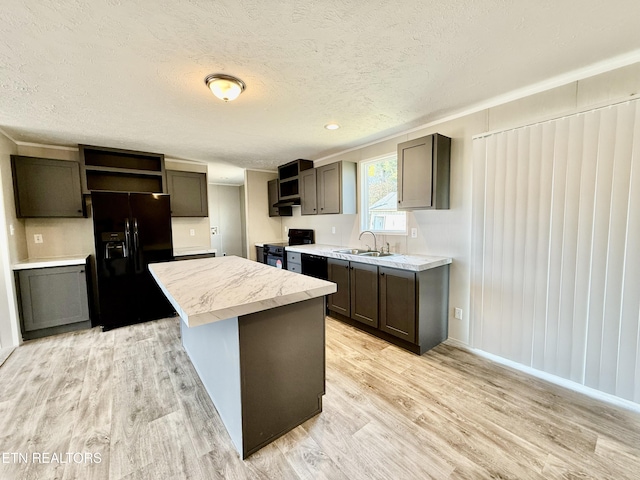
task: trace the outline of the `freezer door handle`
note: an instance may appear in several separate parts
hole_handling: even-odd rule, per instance
[[[133,222],[134,240],[134,244],[136,251],[139,247],[139,242],[138,225],[137,218],[133,218]]]
[[[133,225],[134,247],[135,251],[134,254],[134,264],[136,273],[142,273],[141,260],[141,253],[139,250],[139,238],[138,223],[137,218],[133,217]]]
[[[131,244],[130,223],[128,217],[124,222],[125,224],[125,246],[126,252],[125,256],[128,256],[131,251]]]

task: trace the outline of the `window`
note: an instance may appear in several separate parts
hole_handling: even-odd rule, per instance
[[[406,234],[406,212],[397,210],[397,158],[395,154],[373,160],[361,162],[362,194],[362,203],[361,230],[370,230],[377,233],[396,234]]]

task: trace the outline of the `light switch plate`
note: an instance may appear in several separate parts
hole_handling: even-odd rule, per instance
[[[456,308],[458,307],[454,308],[454,317],[457,319],[462,320],[463,318],[463,312],[462,308]]]
[[[417,238],[418,234],[417,236],[417,228],[411,228],[411,238]]]
[[[41,244],[43,243],[43,239],[42,234],[34,234],[34,242],[37,244]]]
[[[217,235],[218,233],[218,226],[212,226],[211,229],[211,235]]]

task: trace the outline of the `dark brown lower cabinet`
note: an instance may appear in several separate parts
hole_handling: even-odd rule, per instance
[[[380,330],[413,343],[416,339],[416,273],[412,271],[406,271],[388,268],[380,267],[379,277],[380,285],[379,293],[380,311]]]
[[[448,335],[448,301],[449,265],[442,266],[418,272],[329,258],[328,263],[328,279],[337,284],[337,293],[329,295],[328,306],[332,316],[415,353],[422,354],[445,340]]]
[[[329,258],[327,262],[328,268],[328,280],[337,284],[337,292],[328,296],[328,309],[367,325],[378,328],[378,266]]]
[[[378,327],[379,322],[378,315],[378,267],[374,265],[352,262],[350,264],[350,297],[351,319],[364,323],[373,327]]]
[[[337,284],[337,292],[328,296],[328,309],[334,311],[347,317],[351,316],[350,287],[350,268],[349,261],[329,258],[327,262],[328,270],[328,280]]]
[[[20,270],[16,272],[18,292],[20,303],[20,315],[22,335],[25,340],[91,327],[88,298],[87,264],[78,265],[51,267]]]

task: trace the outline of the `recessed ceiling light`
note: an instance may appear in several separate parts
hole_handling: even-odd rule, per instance
[[[325,129],[330,130],[336,130],[340,128],[340,125],[336,123],[329,123],[324,126]]]

